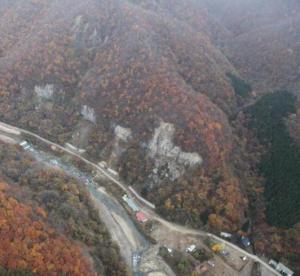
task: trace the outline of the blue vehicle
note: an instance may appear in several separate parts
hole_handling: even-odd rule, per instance
[[[249,247],[251,244],[250,239],[248,237],[242,236],[241,238],[241,242],[244,247]]]

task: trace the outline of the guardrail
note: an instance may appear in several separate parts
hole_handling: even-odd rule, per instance
[[[63,151],[68,153],[73,156],[77,157],[88,164],[102,172],[104,175],[120,187],[123,191],[127,192],[128,191],[125,186],[119,181],[115,179],[109,174],[99,166],[90,161],[83,157],[63,147],[44,138],[36,134],[29,131],[0,122],[1,129],[7,129],[6,133],[13,133],[11,132],[18,133],[24,133],[36,138],[42,141],[47,144],[55,146]],[[205,233],[207,237],[211,237],[224,243],[233,248],[242,252],[254,261],[259,263],[264,266],[270,271],[276,275],[281,276],[279,272],[274,269],[268,264],[255,255],[250,254],[239,247],[219,237],[207,232],[202,232],[201,234]],[[142,197],[130,186],[129,188],[130,192],[134,194],[137,198],[148,206],[152,209],[155,209],[155,205],[150,202],[146,200]],[[164,221],[168,224],[173,224],[164,220],[158,216],[160,221]],[[200,233],[200,231],[192,230],[195,233]]]

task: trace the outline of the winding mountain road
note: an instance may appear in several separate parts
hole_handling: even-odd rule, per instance
[[[162,224],[169,229],[180,233],[185,235],[189,234],[204,237],[208,237],[217,240],[238,251],[243,255],[246,256],[253,261],[259,263],[263,266],[270,272],[274,275],[282,276],[282,275],[271,267],[265,262],[257,256],[249,253],[237,246],[213,234],[198,230],[192,229],[167,221],[158,215],[141,200],[133,194],[129,188],[118,179],[96,164],[76,153],[56,143],[50,141],[30,131],[1,122],[0,123],[0,130],[9,134],[10,135],[15,135],[26,134],[39,140],[50,146],[53,146],[59,149],[68,154],[78,158],[82,161],[91,166],[104,175],[108,179],[118,186],[121,190],[137,199],[144,212],[152,219],[157,221]]]

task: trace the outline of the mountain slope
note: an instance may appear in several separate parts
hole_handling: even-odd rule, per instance
[[[260,215],[255,214],[255,210],[265,210],[264,190],[263,181],[258,172],[257,164],[264,150],[253,133],[248,128],[244,108],[256,101],[256,95],[283,88],[299,93],[299,15],[300,7],[298,1],[270,0],[210,0],[173,0],[85,0],[54,0],[10,1],[0,0],[0,120],[26,128],[61,144],[70,143],[79,148],[90,158],[98,162],[104,160],[113,168],[119,172],[122,179],[156,204],[159,212],[170,219],[197,227],[204,227],[215,230],[240,231],[252,218],[255,233],[278,233],[284,242],[289,232],[294,238],[296,226],[290,230],[271,229],[266,223],[265,212]],[[274,250],[276,256],[281,256],[280,246],[275,241]],[[262,240],[258,247],[268,250]]]
[[[57,233],[42,221],[42,214],[46,214],[45,210],[40,209],[33,211],[32,207],[20,203],[14,198],[8,195],[9,191],[8,185],[0,182],[0,199],[1,209],[0,213],[1,229],[0,265],[6,269],[23,271],[29,273],[33,272],[39,275],[50,274],[54,275],[63,273],[65,274],[80,275],[92,273],[90,262],[84,258],[83,253],[79,247],[72,243],[65,237]]]
[[[6,8],[1,18],[0,32],[6,34],[0,45],[3,53],[0,62],[1,112],[3,120],[27,127],[62,143],[72,141],[81,147],[86,147],[95,159],[107,158],[122,168],[125,164],[119,162],[112,140],[117,125],[132,130],[131,140],[126,147],[138,145],[138,151],[143,152],[147,146],[146,155],[149,160],[152,155],[149,145],[160,124],[167,123],[174,127],[174,134],[167,132],[168,139],[173,139],[174,144],[173,149],[184,157],[177,162],[174,154],[159,157],[160,162],[154,164],[154,169],[167,168],[172,171],[171,181],[181,176],[189,169],[196,167],[206,177],[210,178],[218,170],[224,181],[233,183],[240,207],[237,215],[232,219],[228,208],[228,217],[224,216],[227,225],[241,224],[245,202],[242,190],[231,169],[230,162],[232,147],[235,139],[227,118],[236,109],[236,96],[226,73],[235,70],[226,58],[214,44],[206,25],[207,12],[201,10],[196,0],[185,4],[177,0],[170,10],[167,0],[157,5],[158,9],[148,5],[154,2],[137,3],[133,1],[63,1],[20,1]],[[188,5],[194,5],[201,13],[191,13],[184,9]],[[203,162],[193,162],[188,154],[198,154]],[[143,177],[152,183],[151,172],[144,172]],[[73,137],[88,135],[80,142]],[[159,179],[153,187],[161,184],[164,179]],[[221,212],[213,207],[212,214]],[[128,159],[134,160],[136,156],[130,155]],[[153,188],[151,192],[155,194],[157,190]],[[138,161],[132,167],[139,166]],[[214,183],[210,189],[214,190]]]
[[[299,1],[269,0],[257,1],[259,0],[251,1],[247,0],[241,1],[229,0],[231,1],[217,0],[206,2],[209,11],[230,33],[223,42],[225,52],[229,59],[233,64],[245,78],[252,82],[258,91],[262,91],[282,88],[283,89],[291,89],[299,94],[299,81],[300,77],[299,58],[300,44],[299,35],[300,5]]]

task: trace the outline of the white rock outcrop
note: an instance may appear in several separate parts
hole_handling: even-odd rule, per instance
[[[78,31],[82,24],[83,19],[83,15],[78,15],[75,19],[74,23],[73,28],[74,31]]]
[[[118,125],[117,125],[114,130],[115,136],[119,139],[125,142],[127,142],[130,137],[131,137],[132,133],[131,129],[122,127]]]
[[[92,108],[86,105],[82,106],[81,110],[81,114],[84,118],[84,119],[93,123],[96,123],[96,117],[95,110]]]
[[[168,165],[168,169],[169,171],[167,176],[172,180],[174,180],[182,175],[185,171],[187,167],[193,167],[197,165],[201,165],[203,161],[200,155],[196,153],[183,152],[181,148],[174,145],[173,139],[175,131],[175,126],[169,123],[161,122],[159,127],[155,129],[154,135],[148,146],[149,150],[149,156],[155,160],[155,167],[154,171],[158,171],[161,166]]]
[[[122,127],[118,125],[114,127],[114,132],[115,136],[113,144],[113,146],[111,154],[111,160],[118,160],[123,153],[126,149],[129,141],[132,136],[132,133],[131,129]]]
[[[54,94],[54,85],[52,84],[47,84],[44,86],[36,86],[34,87],[34,91],[38,97],[45,99],[52,99]]]

